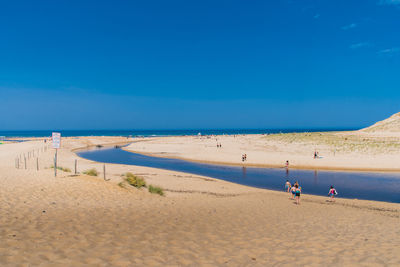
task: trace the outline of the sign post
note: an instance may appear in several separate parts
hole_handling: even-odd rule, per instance
[[[56,178],[57,172],[57,152],[60,147],[61,141],[61,133],[55,132],[53,132],[52,135],[52,147],[57,150],[55,150],[54,165],[54,174]]]

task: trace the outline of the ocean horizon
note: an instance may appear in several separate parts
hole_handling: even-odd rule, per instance
[[[15,137],[50,137],[53,132],[60,132],[62,137],[92,136],[123,136],[140,137],[163,136],[174,136],[197,135],[200,133],[202,135],[223,135],[246,134],[270,134],[283,133],[306,132],[350,131],[360,129],[358,128],[302,128],[280,129],[241,129],[197,129],[155,130],[7,130],[1,130],[0,135],[8,138]]]

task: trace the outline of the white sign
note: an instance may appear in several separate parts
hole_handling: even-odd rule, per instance
[[[56,149],[60,148],[61,140],[61,133],[53,132],[52,135],[52,144],[53,148],[57,148]]]

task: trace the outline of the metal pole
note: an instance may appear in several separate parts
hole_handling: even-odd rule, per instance
[[[75,176],[77,173],[77,159],[75,159]]]
[[[103,176],[104,180],[106,180],[106,176],[105,163],[103,166]]]
[[[57,172],[57,148],[56,150],[54,160],[54,174],[56,178]]]

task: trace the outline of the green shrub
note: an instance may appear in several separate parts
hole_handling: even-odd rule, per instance
[[[90,176],[98,176],[98,173],[96,169],[94,168],[92,168],[92,169],[84,171],[83,174],[89,175]]]
[[[126,176],[125,181],[132,186],[139,188],[144,187],[146,187],[146,184],[144,179],[136,176],[133,174],[129,172],[124,176]]]
[[[151,185],[150,185],[148,189],[150,193],[153,193],[158,194],[162,196],[164,195],[163,189],[160,187],[155,186]]]
[[[59,166],[57,166],[57,169],[65,172],[70,172],[72,171],[68,168],[66,168]],[[49,167],[53,169],[54,169],[54,165],[53,165],[51,166]]]

